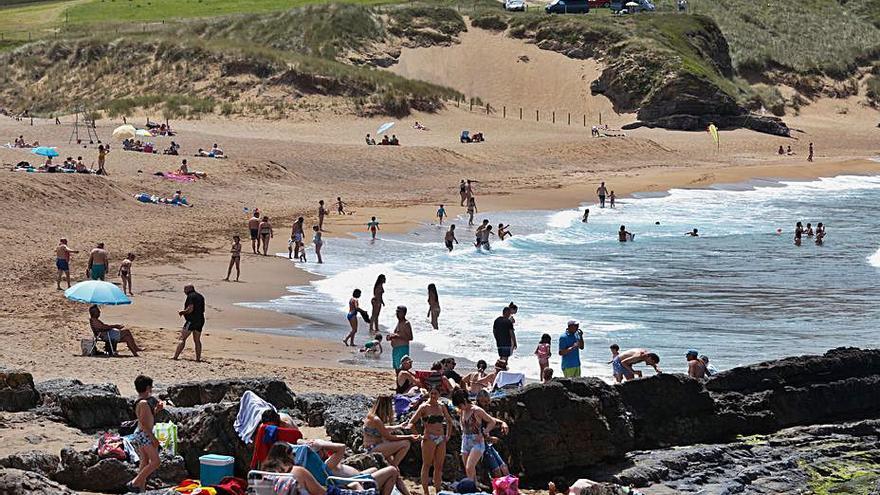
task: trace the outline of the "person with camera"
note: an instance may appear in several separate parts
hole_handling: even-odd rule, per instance
[[[581,377],[581,365],[579,356],[580,350],[584,349],[583,333],[579,328],[579,322],[573,320],[569,320],[567,325],[567,329],[559,339],[559,353],[562,357],[562,369],[564,377]]]

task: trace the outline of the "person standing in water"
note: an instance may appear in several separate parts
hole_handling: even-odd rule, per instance
[[[71,287],[69,263],[70,259],[70,254],[78,253],[78,251],[71,250],[68,246],[68,241],[66,238],[62,238],[55,250],[56,258],[57,279],[56,280],[58,290],[62,290],[61,285],[62,274],[65,276],[68,288]]]
[[[506,237],[512,237],[513,234],[509,231],[509,224],[505,226],[503,223],[499,223],[497,229],[498,237],[500,241],[504,241]]]
[[[589,208],[586,208],[583,215],[582,220],[581,218],[582,223],[588,223],[588,219],[590,212]]]
[[[627,231],[625,225],[621,225],[618,234],[619,242],[626,242],[631,241],[633,237],[631,233]]]
[[[446,211],[444,205],[441,204],[438,209],[436,214],[438,218],[438,222],[440,226],[441,224],[442,226],[444,217],[446,217]]]
[[[323,246],[322,234],[319,224],[312,227],[314,232],[313,237],[313,242],[317,258],[319,264],[323,264],[323,261],[321,253],[322,246]]]
[[[615,192],[612,190],[609,195],[610,208],[615,208],[615,201],[616,199]]]
[[[444,239],[445,245],[449,252],[453,252],[453,243],[458,244],[459,242],[455,235],[455,224],[451,224],[449,228],[445,235]]]
[[[802,224],[799,220],[796,224],[794,239],[794,241],[795,245],[800,246],[802,241],[802,238],[804,231]]]
[[[253,216],[248,220],[247,224],[249,231],[252,243],[253,254],[259,254],[260,246],[260,227],[261,221],[259,217],[259,210],[255,208],[253,212]]]
[[[472,196],[467,199],[467,213],[469,217],[468,223],[469,227],[474,225],[474,215],[478,212],[476,202]]]
[[[479,246],[488,251],[491,250],[489,240],[489,236],[494,235],[492,231],[492,225],[487,225],[481,232],[479,242]]]
[[[432,283],[427,286],[428,297],[427,301],[429,306],[427,315],[431,322],[432,327],[436,330],[438,329],[438,320],[441,309],[440,306],[438,293],[435,284]]]
[[[596,190],[599,200],[600,208],[605,208],[605,201],[607,194],[607,189],[605,185],[605,182],[601,182],[600,186]]]
[[[467,200],[467,186],[464,179],[463,178],[460,182],[459,186],[460,198],[460,206],[464,207]]]
[[[349,309],[346,317],[350,325],[351,329],[347,336],[343,339],[343,343],[347,346],[355,346],[354,339],[358,329],[359,303],[359,298],[361,295],[361,289],[355,289],[349,301]]]
[[[230,250],[231,256],[225,281],[229,281],[232,270],[234,266],[236,270],[236,281],[239,281],[240,273],[240,265],[241,251],[242,247],[240,241],[240,237],[236,234],[233,238],[233,243]]]
[[[396,373],[401,369],[401,362],[404,357],[409,355],[410,342],[413,340],[413,334],[411,324],[406,318],[407,310],[406,306],[401,305],[396,308],[396,314],[398,321],[397,325],[394,331],[388,335],[388,339],[392,348],[392,365]]]
[[[368,229],[371,233],[371,238],[374,242],[376,239],[377,231],[380,230],[379,226],[379,222],[377,221],[375,216],[373,216],[370,221],[367,225]]]
[[[300,250],[304,248],[304,218],[299,216],[292,226],[291,237],[294,243],[293,250],[293,259],[300,259]]]
[[[824,238],[826,234],[824,224],[820,222],[817,225],[815,235],[815,244],[819,245],[823,244]]]
[[[385,303],[383,298],[384,294],[384,285],[386,282],[386,278],[384,274],[380,274],[375,281],[373,291],[373,296],[371,300],[372,310],[369,329],[370,333],[377,333],[380,331],[379,324],[379,317],[381,310]]]

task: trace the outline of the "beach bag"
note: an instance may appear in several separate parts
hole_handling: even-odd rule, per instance
[[[518,495],[519,493],[518,487],[519,479],[514,476],[509,475],[498,478],[492,480],[493,491],[493,495]]]
[[[133,434],[136,430],[138,422],[137,420],[130,420],[122,423],[118,429],[119,435],[124,436],[128,436]]]
[[[176,424],[172,423],[155,423],[153,429],[153,433],[159,443],[161,450],[171,453],[173,455],[177,455],[178,435],[178,428]]]
[[[92,355],[96,347],[96,343],[94,338],[84,338],[80,340],[81,350],[81,356],[88,356]]]
[[[99,458],[104,459],[110,458],[114,459],[123,460],[127,460],[127,455],[125,452],[123,440],[120,435],[108,432],[105,432],[99,437],[97,451]]]

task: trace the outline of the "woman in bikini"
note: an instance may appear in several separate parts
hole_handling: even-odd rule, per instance
[[[414,425],[421,421],[423,426],[421,447],[422,463],[420,480],[424,495],[430,495],[428,482],[430,470],[433,466],[433,483],[436,494],[441,491],[443,468],[446,452],[446,446],[452,434],[453,421],[446,406],[439,403],[440,393],[437,388],[433,388],[430,392],[428,401],[422,404],[411,419],[407,429],[414,430]]]
[[[462,381],[467,391],[472,395],[474,395],[487,388],[494,382],[495,375],[494,373],[490,374],[486,372],[487,364],[484,360],[479,360],[477,363],[477,370],[465,376]]]
[[[118,271],[118,274],[121,279],[123,292],[133,296],[132,288],[131,269],[135,256],[133,253],[129,253],[122,262]]]
[[[420,440],[420,435],[395,435],[389,430],[402,428],[406,425],[385,425],[394,419],[393,397],[389,395],[378,396],[371,410],[363,421],[363,448],[368,453],[381,453],[390,465],[398,467],[410,449],[411,442]]]
[[[428,294],[427,302],[429,307],[427,316],[430,318],[432,327],[436,330],[438,329],[438,320],[441,309],[440,307],[439,298],[435,284],[432,283],[427,286]]]
[[[155,415],[162,410],[164,406],[162,402],[152,396],[153,380],[149,377],[139,374],[134,382],[138,397],[135,403],[135,411],[137,418],[137,427],[130,439],[131,446],[138,452],[140,463],[137,476],[126,485],[129,492],[139,493],[145,491],[147,480],[152,473],[159,468],[160,460],[158,451],[159,443],[153,434],[153,428],[155,421]]]
[[[322,233],[319,226],[317,225],[313,226],[314,233],[313,236],[313,242],[319,265],[323,263],[321,252],[322,246],[323,246]]]
[[[500,426],[502,434],[507,434],[508,428],[506,422],[499,420],[489,415],[481,408],[471,403],[467,392],[461,389],[456,389],[452,395],[452,402],[459,412],[460,422],[462,428],[461,453],[462,463],[465,467],[466,476],[471,479],[476,479],[476,466],[480,461],[486,449],[486,441],[483,431],[489,432]]]
[[[236,270],[236,282],[239,282],[240,272],[240,268],[241,250],[242,248],[240,240],[240,236],[236,235],[233,238],[233,243],[230,250],[231,255],[228,267],[227,275],[224,281],[229,281],[233,266]]]
[[[359,302],[359,298],[361,295],[361,290],[356,288],[353,292],[352,297],[349,301],[349,309],[346,317],[350,325],[351,329],[348,335],[343,339],[343,343],[347,346],[355,346],[354,337],[357,332],[358,328]]]
[[[264,216],[261,223],[259,225],[259,232],[262,243],[263,255],[266,256],[268,251],[268,246],[270,238],[274,237],[274,232],[269,220],[269,216]]]
[[[383,298],[384,292],[384,285],[386,281],[386,278],[384,274],[380,274],[377,278],[373,290],[373,296],[371,300],[372,312],[370,319],[370,326],[369,330],[371,334],[380,332],[378,317],[385,303]]]

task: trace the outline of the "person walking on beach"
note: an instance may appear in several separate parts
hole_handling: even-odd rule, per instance
[[[94,280],[105,280],[105,276],[109,268],[109,254],[107,250],[105,250],[104,243],[98,243],[96,248],[92,249],[88,261],[88,277]]]
[[[260,246],[260,226],[261,222],[258,209],[254,209],[252,217],[248,220],[247,224],[251,238],[253,254],[259,254]]]
[[[802,237],[804,230],[802,224],[802,222],[798,221],[795,228],[794,243],[796,246],[800,246],[802,241]]]
[[[68,240],[65,238],[61,238],[58,245],[55,250],[57,275],[56,284],[58,290],[62,290],[60,285],[63,274],[67,283],[67,288],[71,287],[69,262],[70,260],[70,254],[75,254],[79,252],[72,250],[68,247]]]
[[[133,295],[132,288],[132,264],[135,258],[134,253],[128,253],[125,259],[121,262],[118,274],[122,282],[122,287],[123,293],[128,293],[128,295]]]
[[[605,201],[607,194],[607,189],[605,185],[605,182],[601,182],[600,186],[596,190],[599,200],[600,204],[600,208],[605,208]]]
[[[464,207],[467,200],[467,186],[464,179],[463,178],[460,182],[459,188],[460,196],[460,206]]]
[[[159,468],[161,462],[159,454],[159,443],[153,433],[153,427],[155,423],[155,415],[163,410],[164,404],[152,396],[153,381],[150,377],[143,375],[138,375],[134,381],[135,388],[138,395],[134,408],[137,419],[137,425],[134,433],[130,438],[131,445],[137,452],[140,462],[136,477],[126,484],[127,491],[136,493],[145,491],[147,481],[151,474]]]
[[[445,245],[449,252],[453,252],[453,243],[458,244],[459,242],[455,236],[455,224],[451,224],[444,237]]]
[[[267,256],[269,241],[274,236],[274,232],[269,220],[269,216],[264,216],[261,221],[259,225],[259,229],[260,241],[262,245],[263,251],[263,255]]]
[[[686,352],[686,359],[688,366],[688,376],[697,379],[702,379],[706,377],[706,367],[702,360],[699,359],[699,354],[697,350],[691,349]]]
[[[340,215],[344,215],[346,214],[345,209],[344,209],[347,204],[342,201],[341,197],[337,197],[336,200],[337,214]]]
[[[539,366],[539,375],[541,378],[541,382],[544,383],[544,370],[549,367],[549,359],[552,353],[551,350],[551,336],[545,333],[542,336],[534,353],[537,358]]]
[[[382,308],[385,304],[384,299],[384,285],[386,282],[386,276],[383,274],[379,274],[374,284],[373,295],[371,300],[372,312],[370,318],[370,322],[369,331],[371,334],[380,332],[379,323],[379,316]]]
[[[323,264],[323,260],[322,258],[321,251],[323,244],[322,234],[319,224],[312,227],[314,232],[313,237],[313,242],[316,255],[319,264]]]
[[[299,252],[300,254],[300,249],[304,249],[304,230],[303,226],[304,222],[304,217],[298,217],[296,221],[292,224],[291,237],[294,243],[293,250],[293,259],[300,259]]]
[[[349,309],[346,317],[350,325],[351,329],[347,336],[343,339],[343,343],[347,346],[355,346],[354,339],[358,329],[358,319],[360,307],[359,306],[359,298],[361,295],[361,289],[355,289],[349,301]]]
[[[511,314],[511,307],[505,306],[502,311],[502,315],[496,318],[493,323],[493,335],[495,340],[498,355],[501,360],[507,361],[517,347],[514,325],[510,318]]]
[[[809,162],[813,162],[814,153],[814,149],[813,144],[812,142],[809,143],[808,156],[807,161]]]
[[[184,317],[185,321],[181,331],[179,342],[172,360],[177,360],[184,349],[189,336],[192,335],[195,348],[196,362],[201,362],[202,346],[200,338],[205,322],[205,300],[203,296],[195,290],[194,285],[186,285],[183,290],[186,295],[186,299],[184,305],[184,309],[177,314]]]
[[[443,218],[447,216],[446,211],[444,205],[441,204],[438,209],[436,214],[438,218],[438,221],[439,225],[443,225]]]
[[[374,215],[369,223],[368,221],[367,227],[371,234],[371,240],[375,241],[377,233],[380,229],[379,227],[379,223]]]
[[[438,319],[441,310],[439,300],[439,296],[435,284],[432,283],[427,286],[428,297],[427,301],[429,306],[427,315],[431,322],[432,327],[436,330],[438,329]]]
[[[566,330],[559,339],[559,353],[562,357],[562,367],[563,375],[569,378],[581,376],[581,364],[579,356],[580,351],[584,349],[583,333],[579,328],[579,323],[575,320],[568,321]]]
[[[388,339],[392,348],[392,362],[395,372],[400,370],[402,358],[410,354],[410,343],[413,339],[413,334],[411,324],[406,318],[407,310],[406,306],[401,305],[396,308],[396,314],[398,321],[397,325],[394,331],[388,335]]]
[[[320,231],[324,231],[323,226],[325,216],[329,213],[325,206],[324,200],[319,200],[318,215],[318,227]]]
[[[660,359],[658,355],[641,348],[636,348],[619,353],[612,361],[612,368],[616,378],[619,374],[623,379],[632,380],[637,376],[641,377],[641,372],[633,369],[634,364],[644,363],[652,367],[658,375],[661,371],[658,366]]]
[[[232,270],[234,266],[236,270],[236,277],[235,281],[238,282],[240,275],[240,268],[241,250],[242,248],[240,240],[240,236],[236,235],[233,238],[233,243],[230,250],[231,255],[228,267],[227,275],[224,280],[229,281]]]
[[[478,212],[476,202],[472,196],[467,199],[467,213],[469,217],[468,223],[469,227],[474,225],[474,215]]]

